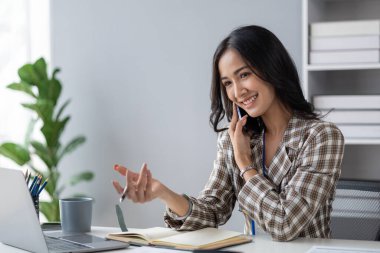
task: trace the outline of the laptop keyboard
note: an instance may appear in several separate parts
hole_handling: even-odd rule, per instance
[[[45,236],[45,240],[49,251],[67,251],[74,250],[85,249],[90,248],[90,247],[83,245],[70,242],[51,237]]]

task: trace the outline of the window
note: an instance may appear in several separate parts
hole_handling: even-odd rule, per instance
[[[49,0],[1,0],[0,3],[0,143],[7,141],[11,141],[19,143],[23,142],[27,125],[31,117],[30,113],[20,105],[22,102],[27,101],[27,97],[20,93],[7,89],[6,86],[11,83],[19,80],[17,73],[18,68],[28,62],[32,62],[42,56],[49,62],[50,60],[50,45]],[[12,166],[11,162],[4,158],[0,157],[0,166]]]

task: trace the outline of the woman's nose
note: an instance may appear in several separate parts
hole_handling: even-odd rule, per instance
[[[245,94],[246,90],[242,85],[237,82],[234,85],[234,94],[236,99],[237,97],[237,99],[242,97],[243,94]]]

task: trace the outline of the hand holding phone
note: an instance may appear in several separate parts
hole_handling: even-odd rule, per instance
[[[246,114],[247,116],[247,112],[238,106],[236,106],[239,120],[241,120]],[[245,126],[244,125],[243,129],[246,133],[247,131],[247,127]]]
[[[247,116],[247,112],[238,106],[236,106],[239,120],[241,120],[241,118],[245,116],[246,114]]]

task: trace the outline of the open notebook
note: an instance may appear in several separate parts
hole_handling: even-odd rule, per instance
[[[131,229],[127,232],[110,233],[106,237],[109,239],[132,243],[132,244],[145,245],[151,245],[169,247],[180,249],[185,249],[189,250],[196,249],[216,249],[239,244],[250,242],[252,241],[252,237],[243,235],[238,232],[231,231],[213,228],[206,228],[194,231],[177,231],[169,228],[157,227],[144,229]]]

